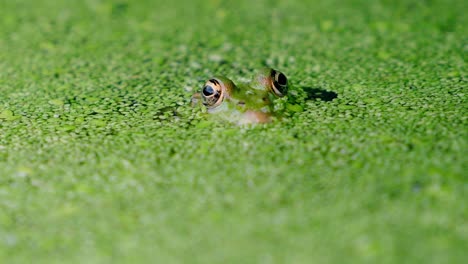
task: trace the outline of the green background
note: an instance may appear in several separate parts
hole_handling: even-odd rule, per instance
[[[464,0],[382,1],[110,1],[4,0],[0,2],[0,263],[415,263],[463,263],[467,257],[468,236],[467,115],[467,6]],[[226,75],[236,82],[248,80],[255,68],[269,66],[285,72],[293,90],[314,90],[300,112],[290,114],[280,122],[246,128],[212,120],[209,116],[189,106],[190,95],[214,74]],[[336,92],[337,98],[329,101],[323,95]]]

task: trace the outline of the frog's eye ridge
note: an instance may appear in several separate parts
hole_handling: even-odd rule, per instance
[[[220,85],[219,81],[218,81],[215,79],[211,79],[208,81],[216,85]]]

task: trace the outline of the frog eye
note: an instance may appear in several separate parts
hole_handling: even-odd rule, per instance
[[[203,104],[208,107],[211,108],[218,106],[223,100],[223,91],[221,85],[219,81],[215,79],[209,79],[205,84],[202,90],[202,92]]]
[[[278,71],[272,69],[271,72],[272,81],[272,85],[273,91],[276,95],[281,97],[285,95],[287,91],[287,85],[288,81],[287,78],[282,72]]]

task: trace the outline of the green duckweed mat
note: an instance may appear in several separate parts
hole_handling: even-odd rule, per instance
[[[0,263],[463,263],[467,258],[468,235],[467,54],[467,4],[463,0],[381,1],[215,1],[107,1],[8,0],[0,2]],[[288,113],[282,121],[247,128],[216,121],[189,105],[191,94],[213,75],[223,74],[238,82],[247,80],[256,68],[267,65],[287,74],[292,90],[308,91],[302,111]]]

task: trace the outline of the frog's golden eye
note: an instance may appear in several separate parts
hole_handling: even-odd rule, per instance
[[[206,82],[204,88],[203,86],[202,92],[203,104],[208,107],[211,108],[218,106],[223,100],[223,90],[219,81],[215,79],[211,79]]]
[[[272,89],[273,91],[276,95],[281,97],[285,95],[287,92],[288,81],[286,76],[282,73],[279,71],[273,70],[272,68],[271,72],[272,84]]]

